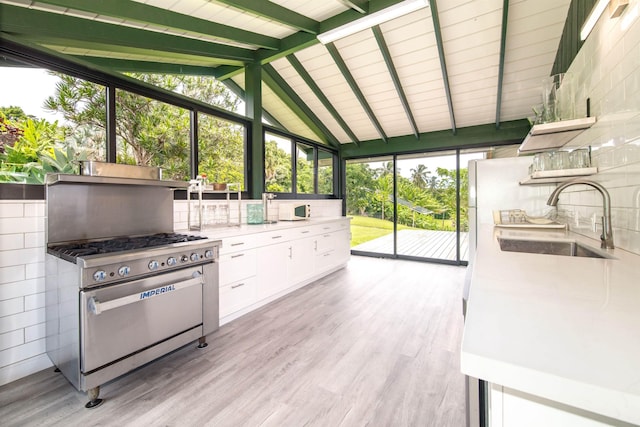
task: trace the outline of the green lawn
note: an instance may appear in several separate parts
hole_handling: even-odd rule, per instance
[[[351,231],[352,235],[351,244],[352,247],[370,240],[389,234],[393,232],[393,222],[374,218],[359,216],[353,216],[351,223]],[[398,225],[398,229],[403,229],[412,228],[403,225]]]
[[[351,232],[352,236],[351,243],[351,247],[355,246],[368,241],[384,236],[393,232],[393,222],[391,221],[368,217],[358,216],[353,215],[351,223]],[[407,229],[418,229],[409,226],[398,224],[398,230]],[[450,220],[445,220],[445,223],[448,227],[452,225]]]

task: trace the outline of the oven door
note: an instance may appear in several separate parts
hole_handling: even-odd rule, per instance
[[[202,300],[204,280],[200,266],[97,289],[91,289],[80,292],[81,330],[80,344],[81,348],[80,357],[81,371],[86,374],[110,363],[170,338],[197,327],[202,328]]]

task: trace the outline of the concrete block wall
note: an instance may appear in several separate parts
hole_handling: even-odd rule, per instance
[[[617,247],[640,255],[640,18],[640,0],[632,0],[621,17],[610,19],[606,10],[584,44],[568,71],[572,74],[575,87],[576,112],[579,118],[586,116],[587,99],[590,99],[591,115],[597,117],[597,123],[568,144],[566,148],[572,149],[591,146],[593,163],[599,168],[598,173],[587,178],[600,183],[610,192],[612,204],[612,222],[614,229],[614,239]],[[597,239],[602,231],[599,225],[602,214],[602,198],[595,190],[585,186],[575,186],[567,188],[560,199],[559,207],[573,230]],[[597,232],[592,230],[597,223]]]
[[[0,202],[0,385],[2,385],[52,366],[45,352],[44,254],[45,236],[45,201],[4,200]]]

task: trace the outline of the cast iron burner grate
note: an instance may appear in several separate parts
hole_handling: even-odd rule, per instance
[[[132,237],[125,237],[94,241],[73,242],[61,245],[52,246],[48,248],[48,252],[69,261],[74,262],[77,257],[92,255],[109,253],[163,246],[178,243],[205,239],[207,237],[174,233],[159,233],[151,235]]]

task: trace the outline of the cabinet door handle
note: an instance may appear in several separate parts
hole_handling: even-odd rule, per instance
[[[244,256],[246,254],[235,254],[237,255],[232,255],[231,258],[236,258]]]
[[[245,283],[238,283],[240,284],[233,285],[232,284],[231,289],[234,289],[245,285]]]
[[[329,227],[323,227],[323,230],[328,230],[331,228]]]
[[[317,251],[318,249],[318,242],[316,239],[314,242],[314,250]]]
[[[289,258],[292,258],[292,248],[290,245],[289,250]]]
[[[273,236],[272,239],[278,239],[283,237],[280,235],[278,236]]]
[[[309,230],[305,230],[307,231],[303,231],[300,233],[305,234],[309,233]]]
[[[244,242],[241,242],[237,243],[233,243],[229,246],[235,246],[244,245]]]

